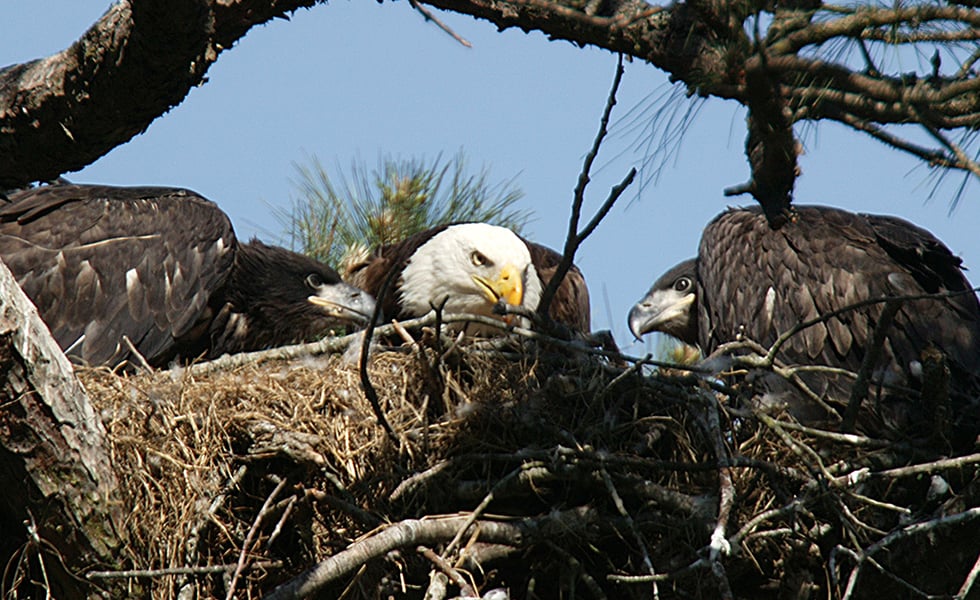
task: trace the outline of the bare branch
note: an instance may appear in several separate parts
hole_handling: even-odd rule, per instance
[[[881,127],[848,113],[839,113],[841,114],[828,115],[828,117],[869,135],[873,138],[893,148],[911,154],[932,166],[973,170],[961,163],[954,157],[949,156],[940,150],[929,148],[912,143],[888,132]],[[807,109],[803,108],[800,114],[805,115]]]
[[[237,569],[238,563],[230,564],[212,565],[192,567],[181,567],[154,569],[137,569],[113,571],[102,570],[89,572],[84,575],[90,579],[152,579],[164,577],[229,573]],[[279,569],[285,565],[282,561],[258,561],[244,567],[245,571],[252,570]]]
[[[363,390],[380,424],[388,435],[391,440],[397,440],[397,436],[387,419],[382,408],[376,391],[371,382],[367,367],[369,360],[372,340],[376,325],[380,319],[385,297],[389,292],[396,274],[396,270],[392,269],[385,279],[378,293],[375,308],[368,325],[364,331],[359,360],[359,374]],[[438,313],[435,318],[439,319]]]
[[[443,558],[431,549],[425,546],[418,546],[417,551],[424,557],[431,562],[442,572],[447,575],[450,579],[460,590],[460,595],[466,597],[476,597],[476,593],[473,589],[457,569],[456,569]]]
[[[439,19],[429,10],[425,7],[419,4],[417,0],[409,0],[411,6],[421,14],[422,14],[425,19],[434,23],[442,30],[463,46],[468,48],[472,48],[472,44],[468,41],[460,36],[447,25]]]
[[[978,576],[980,576],[980,555],[978,555],[977,559],[964,581],[958,592],[954,598],[957,600],[965,600],[973,586]]]
[[[633,519],[627,511],[623,500],[616,488],[614,483],[607,469],[603,467],[600,471],[600,475],[608,493],[618,513],[622,517],[640,549],[644,567],[649,575],[656,575],[656,571],[652,563],[646,541],[636,526]],[[659,593],[656,582],[653,583],[652,593],[653,597],[657,597]]]
[[[930,124],[928,119],[920,117],[920,121],[923,128],[935,139],[942,145],[948,149],[956,159],[955,163],[957,167],[970,172],[980,180],[980,164],[968,156],[959,145],[953,142],[945,135],[934,126]]]
[[[624,71],[622,54],[618,60],[615,75],[600,122],[600,126],[591,148],[586,157],[575,188],[568,230],[561,260],[548,284],[542,293],[537,310],[540,315],[547,316],[550,305],[560,284],[570,269],[579,246],[594,230],[611,209],[615,202],[632,182],[636,173],[636,168],[631,169],[625,179],[618,185],[613,187],[608,197],[585,228],[578,231],[585,191],[590,180],[591,169],[607,132],[612,109],[616,103],[616,96]]]
[[[923,23],[931,21],[960,22],[975,28],[980,27],[980,14],[968,8],[952,5],[922,3],[911,5],[899,5],[895,8],[891,9],[880,6],[860,6],[848,15],[837,19],[814,22],[804,29],[792,33],[769,46],[768,51],[774,55],[790,55],[795,54],[808,45],[818,45],[835,38],[862,38],[868,30],[879,27],[899,25],[907,23]]]
[[[267,497],[255,518],[251,527],[242,545],[240,556],[231,578],[227,591],[226,600],[232,600],[235,596],[235,590],[238,579],[244,569],[246,560],[250,550],[250,548],[261,523],[268,513],[273,501],[285,487],[289,479],[283,477]]]
[[[885,340],[894,318],[902,306],[902,301],[889,300],[885,305],[879,316],[857,375],[857,379],[852,386],[850,396],[841,425],[841,432],[853,434],[861,404],[867,396],[871,377],[881,355]]]
[[[457,516],[401,521],[352,545],[347,549],[327,559],[290,581],[276,588],[266,596],[266,600],[282,600],[312,595],[326,585],[372,559],[382,556],[393,549],[441,543],[453,538],[467,518]],[[481,520],[470,527],[479,531],[479,540],[521,547],[544,534],[547,538],[549,528],[571,533],[588,526],[593,520],[593,512],[587,509],[573,509],[537,518],[528,518],[507,522]]]
[[[886,548],[897,541],[921,534],[927,534],[936,529],[967,522],[980,517],[980,507],[975,507],[958,513],[908,525],[889,534],[870,546],[857,556],[858,564],[851,573],[847,585],[847,593],[843,596],[848,599],[856,588],[857,581],[861,571],[862,563],[870,561],[875,553]],[[885,571],[878,565],[879,570]]]

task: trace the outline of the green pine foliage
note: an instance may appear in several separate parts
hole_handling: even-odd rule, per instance
[[[491,184],[487,167],[474,174],[469,172],[462,150],[450,160],[443,160],[441,155],[431,160],[382,157],[375,169],[369,169],[361,160],[354,160],[347,175],[339,167],[331,174],[314,155],[306,164],[296,164],[297,176],[294,185],[298,197],[294,198],[291,211],[284,219],[293,247],[333,266],[340,266],[353,255],[364,252],[377,246],[396,242],[418,232],[440,224],[467,221],[483,221],[509,227],[520,233],[531,214],[515,206],[523,194],[513,179]]]

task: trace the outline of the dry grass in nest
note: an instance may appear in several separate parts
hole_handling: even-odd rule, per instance
[[[113,593],[152,597],[259,597],[284,583],[293,591],[315,589],[325,598],[422,598],[427,588],[433,598],[505,588],[515,598],[649,598],[782,597],[909,590],[912,584],[880,574],[907,568],[887,551],[923,541],[900,533],[912,520],[936,522],[927,532],[943,558],[937,575],[917,577],[914,586],[957,591],[977,551],[963,533],[973,531],[975,457],[924,471],[942,475],[951,488],[946,495],[928,497],[929,480],[912,474],[880,475],[910,462],[929,463],[938,457],[858,436],[848,439],[796,426],[784,415],[767,415],[729,405],[733,400],[697,379],[649,375],[615,366],[607,360],[528,343],[520,351],[503,354],[464,346],[440,356],[431,346],[375,353],[370,377],[398,440],[387,438],[364,395],[356,367],[338,356],[243,366],[199,376],[186,370],[122,377],[96,370],[81,375],[106,425],[128,512],[126,568],[146,571],[139,577],[99,579]],[[959,535],[948,534],[950,516],[964,515]],[[858,563],[864,571],[850,583]]]

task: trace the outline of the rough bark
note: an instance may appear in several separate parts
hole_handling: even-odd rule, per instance
[[[696,0],[658,5],[636,0],[422,0],[425,4],[491,21],[498,27],[540,31],[552,38],[592,45],[647,61],[687,87],[688,93],[736,100],[750,108],[746,152],[752,172],[748,182],[729,191],[752,194],[777,222],[785,216],[797,172],[798,147],[792,126],[802,120],[832,119],[938,167],[963,170],[980,179],[980,166],[972,150],[954,140],[980,127],[980,54],[969,49],[980,40],[980,13],[973,2],[928,2],[896,7],[823,5],[812,0]],[[48,179],[85,166],[136,135],[205,80],[206,71],[220,53],[243,37],[253,26],[315,4],[315,0],[121,0],[67,51],[0,71],[0,189]],[[896,51],[937,52],[933,67],[910,72],[875,64],[873,56]],[[917,124],[936,141],[931,147],[907,140],[886,125]],[[941,48],[959,64],[942,69],[937,48]],[[850,58],[837,51],[842,46],[855,51]]]
[[[124,0],[112,6],[82,37],[61,53],[0,70],[0,189],[19,187],[30,182],[54,179],[65,173],[83,168],[143,131],[157,118],[181,102],[192,88],[203,83],[207,70],[223,49],[230,47],[252,27],[302,6],[312,6],[314,0],[217,2],[204,0]]]
[[[92,564],[114,564],[121,545],[118,526],[121,522],[116,477],[106,451],[105,432],[84,391],[76,379],[68,361],[5,265],[0,262],[0,435],[0,533],[3,549],[26,548],[26,563],[36,567],[38,554],[45,563],[45,576],[30,573],[35,582],[46,578],[56,598],[85,597],[76,579],[61,568],[62,564],[75,571]]]

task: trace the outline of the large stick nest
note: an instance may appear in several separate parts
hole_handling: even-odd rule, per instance
[[[123,377],[103,371],[86,371],[81,377],[104,421],[125,494],[127,546],[119,566],[134,573],[92,572],[87,577],[113,596],[256,598],[286,584],[274,598],[317,589],[323,598],[433,598],[473,596],[525,598],[914,597],[921,594],[950,595],[970,590],[979,548],[977,455],[952,459],[920,447],[799,427],[788,416],[741,407],[719,384],[683,374],[648,373],[599,356],[523,340],[504,353],[468,344],[436,348],[432,341],[374,353],[368,371],[397,440],[386,435],[365,398],[356,366],[338,355],[249,365],[199,375],[189,369]]]

